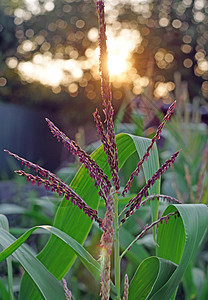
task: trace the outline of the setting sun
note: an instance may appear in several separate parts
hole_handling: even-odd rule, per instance
[[[124,60],[122,56],[116,55],[111,55],[108,60],[108,64],[109,72],[110,76],[115,76],[120,74],[126,71],[128,66],[126,62],[126,60]]]
[[[141,43],[142,39],[140,34],[139,31],[128,29],[122,29],[118,32],[114,30],[110,27],[107,28],[108,34],[108,38],[107,42],[108,50],[108,56],[109,54],[108,63],[109,73],[111,77],[116,77],[117,80],[121,80],[122,81],[124,72],[127,73],[132,66],[130,61],[131,59],[132,53],[135,49],[136,46]]]

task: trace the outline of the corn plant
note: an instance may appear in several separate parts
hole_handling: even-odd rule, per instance
[[[56,127],[52,121],[46,119],[52,133],[72,154],[77,156],[82,165],[75,176],[70,186],[60,179],[53,173],[7,150],[5,151],[19,161],[28,168],[34,169],[39,175],[33,175],[22,170],[14,171],[33,184],[42,185],[64,197],[56,213],[53,226],[40,225],[30,229],[17,239],[10,234],[6,217],[1,214],[0,243],[4,250],[0,254],[0,261],[7,260],[8,268],[8,290],[2,287],[1,292],[5,299],[13,299],[11,261],[10,254],[19,261],[25,271],[21,281],[19,299],[42,299],[53,300],[72,299],[73,296],[64,278],[77,256],[95,279],[101,282],[100,293],[97,297],[103,299],[158,299],[173,299],[185,271],[196,252],[206,232],[208,220],[208,207],[202,204],[192,205],[182,204],[176,199],[167,195],[160,195],[160,183],[161,175],[173,165],[180,151],[177,151],[159,167],[158,156],[156,142],[160,137],[162,129],[173,113],[176,102],[172,103],[152,140],[126,134],[115,135],[113,122],[114,112],[112,105],[112,97],[107,62],[106,29],[103,0],[98,0],[97,6],[99,29],[101,91],[103,104],[104,124],[97,108],[93,115],[102,145],[90,155],[88,154]],[[143,235],[152,228],[157,255],[146,258],[137,267],[135,274],[129,282],[127,273],[124,277],[124,286],[121,288],[121,260],[130,252],[132,248]],[[126,222],[135,215],[140,208],[150,202],[153,223],[145,226],[141,232],[121,251],[121,242],[122,229]],[[34,231],[40,229],[49,232],[51,236],[44,249],[36,256],[23,244]],[[93,223],[100,228],[102,232],[100,240],[100,255],[98,261],[82,246],[88,234]],[[138,153],[139,161],[135,169],[124,187],[120,186],[119,170],[125,162],[134,152]],[[134,179],[143,168],[146,183],[140,191],[135,195],[127,197],[129,189]],[[159,199],[173,203],[166,208],[161,217],[158,218]],[[105,214],[102,219],[98,213],[98,208],[101,202],[105,202]],[[125,205],[122,209],[119,203],[123,197]],[[112,252],[114,256],[113,265],[111,265]],[[110,276],[114,270],[114,276]]]

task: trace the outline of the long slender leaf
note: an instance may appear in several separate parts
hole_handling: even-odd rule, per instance
[[[33,280],[38,288],[44,299],[49,300],[56,300],[58,299],[62,300],[66,300],[64,290],[59,282],[44,266],[23,244],[13,253],[14,258],[17,259],[25,270]],[[0,243],[3,248],[7,248],[17,240],[14,237],[4,229],[0,228]],[[28,299],[26,294],[25,299]]]
[[[12,244],[10,246],[0,253],[0,262],[2,261],[10,255],[22,245],[35,230],[39,229],[43,229],[55,235],[62,240],[71,247],[86,267],[96,279],[100,279],[100,266],[98,262],[88,253],[82,245],[81,245],[75,240],[69,236],[67,234],[56,228],[51,226],[41,225],[43,226],[36,226],[32,228],[26,232]],[[0,244],[1,242],[1,236],[0,238]]]
[[[131,282],[129,289],[129,300],[150,299],[152,294],[160,288],[174,272],[176,268],[176,265],[169,261],[156,257],[151,257],[144,260],[139,266]]]
[[[19,205],[13,204],[10,203],[10,204],[3,203],[5,204],[0,204],[0,210],[2,214],[21,214],[25,213],[26,209],[23,207]]]
[[[12,261],[10,257],[8,257],[6,261],[7,263],[8,285],[8,294],[9,300],[13,300],[13,274],[12,265]],[[7,218],[2,214],[0,214],[0,228],[2,228],[7,231],[9,231],[9,224]]]
[[[207,230],[208,224],[208,206],[201,204],[192,205],[190,204],[182,205],[170,205],[162,215],[166,215],[171,212],[178,210],[181,216],[176,219],[172,217],[165,223],[159,225],[157,236],[157,242],[159,246],[157,248],[157,255],[160,257],[152,257],[145,260],[141,263],[133,278],[129,288],[129,300],[135,299],[149,299],[154,300],[169,299],[173,299],[177,288],[191,260],[196,253]],[[161,259],[163,259],[163,263],[161,263]]]
[[[186,299],[196,299],[197,294],[197,290],[196,285],[194,281],[193,272],[193,266],[194,268],[193,260],[192,260],[185,272],[183,277],[182,286],[183,284],[183,289]]]
[[[82,244],[86,238],[88,234],[92,224],[89,218],[85,215],[69,201],[63,199],[57,211],[54,223],[54,227],[58,228],[66,233],[73,238],[77,240],[78,243]],[[39,259],[57,279],[61,279],[65,274],[73,263],[76,257],[73,251],[69,249],[67,245],[56,237],[52,236],[44,249],[38,256]],[[99,204],[99,195],[89,175],[82,165],[71,184],[71,186],[85,201],[89,205],[94,209],[97,209]],[[148,139],[136,137],[126,134],[121,134],[116,137],[119,161],[119,169],[131,154],[137,151],[139,156],[143,155],[151,140]],[[20,290],[20,300],[25,300],[25,294],[31,300],[36,299],[34,300],[40,299],[29,277],[24,274]],[[157,149],[155,146],[150,154],[149,163],[150,164],[144,163],[145,177],[147,181],[156,171],[159,164]],[[110,178],[110,171],[105,154],[103,150],[103,146],[101,146],[93,152],[92,156],[103,170]],[[159,180],[152,189],[152,193],[159,193]],[[155,164],[157,161],[157,167]]]
[[[142,262],[141,261],[148,257],[148,253],[143,246],[138,244],[139,243],[134,243],[134,244],[131,248],[126,254],[128,258],[134,262],[134,264],[138,264]],[[127,230],[126,229],[121,227],[120,232],[120,245],[123,250],[125,250],[132,241],[133,239],[134,241],[134,236]]]
[[[187,268],[191,260],[196,253],[205,234],[207,230],[208,226],[208,206],[201,204],[184,204],[182,205],[171,205],[165,210],[164,215],[174,211],[178,210],[180,214],[180,218],[176,220],[172,218],[165,224],[160,224],[158,229],[157,242],[159,246],[157,249],[157,255],[163,258],[168,259],[179,265],[176,270],[167,282],[152,298],[153,300],[166,299],[170,299],[174,293],[182,279],[183,275]]]
[[[153,173],[157,171],[159,168],[159,163],[157,149],[154,144],[153,150],[155,153],[155,155],[150,155],[147,161],[144,162],[143,167],[145,178],[147,180],[151,177]],[[132,137],[132,138],[135,144],[138,153],[141,158],[144,154],[146,150],[149,145],[149,141],[148,140],[141,137],[133,136]],[[159,200],[155,200],[150,202],[152,217],[152,222],[156,221],[158,217]],[[158,181],[155,185],[150,188],[149,193],[150,195],[156,193],[160,194],[160,182]],[[153,230],[154,238],[156,238],[156,229],[154,226]]]
[[[205,281],[200,295],[199,300],[207,300],[208,296],[208,269],[207,267],[207,272]]]
[[[0,278],[0,299],[5,300],[11,300],[9,298],[9,294],[4,284]]]
[[[36,226],[32,228],[26,232],[18,239],[3,251],[0,254],[0,262],[2,261],[10,255],[20,247],[28,238],[34,231],[39,229],[43,229],[55,235],[60,239],[62,240],[72,248],[76,254],[80,259],[85,266],[87,270],[91,273],[96,280],[100,281],[100,265],[91,255],[86,249],[75,240],[69,236],[65,233],[54,227],[50,226],[43,225],[41,226]],[[112,298],[116,292],[114,285],[111,281]],[[50,287],[46,286],[45,286],[46,289]],[[1,236],[0,238],[0,245],[1,243]],[[44,275],[47,276],[47,274]]]

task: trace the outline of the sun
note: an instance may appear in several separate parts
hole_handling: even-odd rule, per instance
[[[119,55],[112,54],[109,58],[108,60],[108,64],[109,74],[111,76],[117,76],[121,74],[127,70],[128,66],[126,61],[123,56]]]
[[[139,32],[134,30],[128,29],[122,29],[118,32],[114,31],[111,27],[107,27],[108,35],[107,45],[108,49],[108,62],[109,74],[111,77],[115,77],[118,79],[116,80],[121,80],[125,78],[124,73],[127,75],[129,70],[132,66],[131,60],[133,51],[134,51],[137,46],[137,45],[141,43],[142,39]]]

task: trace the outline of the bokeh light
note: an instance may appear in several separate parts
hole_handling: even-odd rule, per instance
[[[33,41],[25,39],[18,48],[18,53],[24,53],[34,51],[39,43],[40,46],[40,52],[35,52],[31,60],[29,61],[19,61],[13,57],[7,58],[7,64],[9,68],[16,68],[22,79],[30,83],[36,81],[40,82],[42,84],[53,88],[54,93],[60,92],[61,88],[65,88],[69,93],[74,95],[78,90],[79,86],[83,87],[87,86],[88,80],[84,73],[88,70],[96,81],[100,79],[98,67],[99,57],[99,49],[97,45],[98,35],[98,29],[93,27],[89,30],[88,35],[89,40],[92,42],[91,46],[86,49],[85,56],[80,56],[78,51],[71,46],[64,47],[60,44],[54,57],[50,51],[50,44],[45,41],[45,37],[42,35],[38,35]],[[136,69],[133,68],[132,61],[132,54],[142,41],[142,37],[138,30],[123,28],[119,31],[117,26],[112,27],[108,26],[107,29],[108,39],[107,41],[109,57],[108,63],[110,76],[112,82],[127,82],[132,83],[134,79],[137,79],[137,84],[140,76],[136,76]],[[91,90],[87,92],[88,98],[93,99],[95,95]],[[141,79],[140,87],[143,87],[147,85],[147,80]],[[63,59],[62,51],[70,56],[70,59]],[[84,23],[79,20],[80,22],[75,24],[79,27],[83,27]],[[115,98],[119,98],[120,93],[117,93]],[[27,33],[32,36],[34,36],[32,32]],[[129,43],[125,43],[127,39]]]
[[[174,83],[174,73],[178,70],[185,75],[184,80],[188,76],[197,76],[200,83],[198,90],[205,98],[206,84],[208,77],[208,67],[207,50],[208,32],[206,28],[207,22],[207,6],[205,0],[184,0],[172,3],[168,0],[162,0],[160,5],[151,0],[105,0],[109,58],[108,63],[110,78],[112,83],[114,99],[123,99],[127,90],[133,96],[148,92],[150,96],[167,102],[167,97],[172,96],[171,94],[175,87],[170,87],[170,82]],[[89,4],[78,0],[65,0],[60,2],[53,0],[24,0],[22,4],[17,4],[17,0],[11,0],[15,3],[13,8],[8,6],[5,12],[14,16],[15,30],[15,36],[18,42],[16,52],[6,58],[6,63],[12,72],[18,72],[23,82],[37,82],[51,88],[54,94],[58,94],[63,90],[75,98],[83,89],[87,98],[94,101],[97,97],[98,85],[100,78],[98,67],[99,61],[98,38],[98,32],[96,15]],[[34,22],[39,18],[43,25],[39,26]],[[0,23],[0,32],[2,28]]]
[[[7,83],[7,79],[3,77],[0,77],[0,87],[4,87],[6,84]]]
[[[173,91],[175,88],[175,84],[172,82],[156,82],[155,86],[154,95],[156,99],[162,98],[166,98],[166,100],[169,96],[169,92]]]

